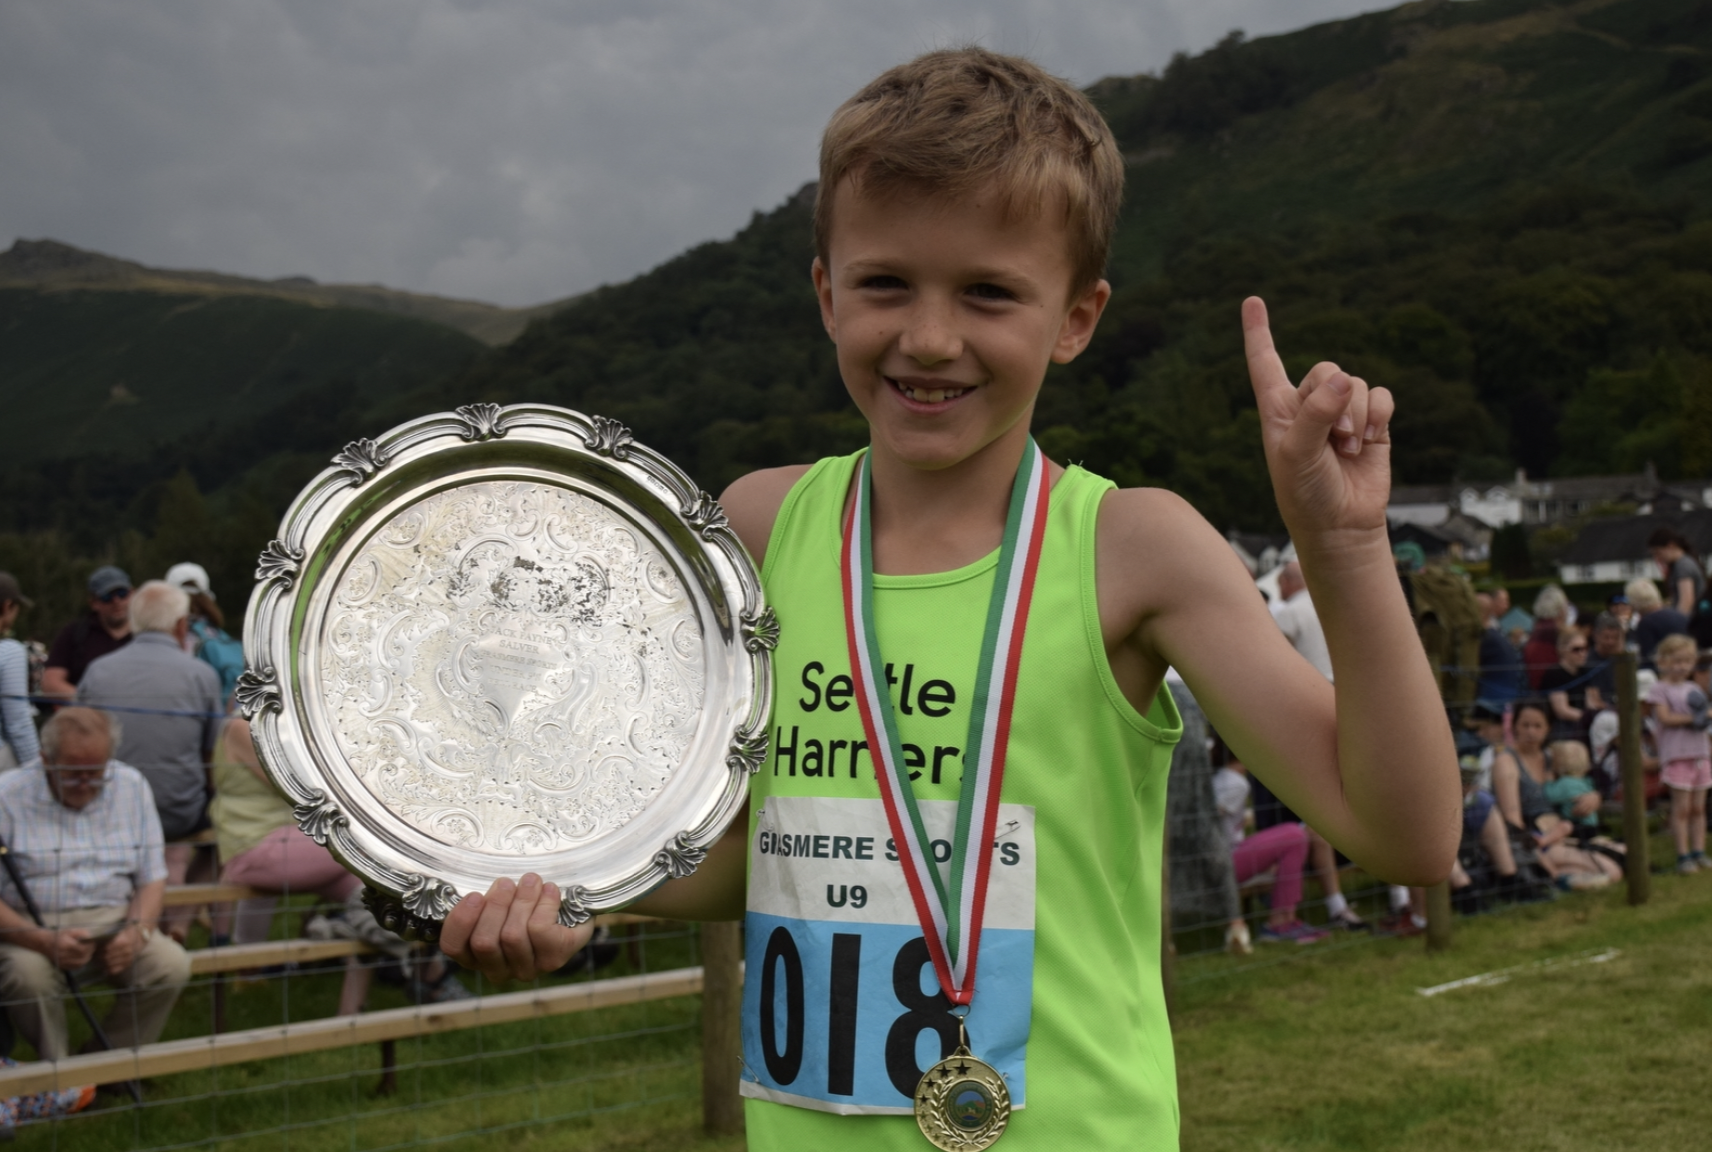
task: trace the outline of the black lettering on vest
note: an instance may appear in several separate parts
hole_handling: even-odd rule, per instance
[[[921,748],[913,744],[905,743],[902,747],[906,767],[914,770],[910,772],[909,779],[914,780],[919,779],[921,775],[920,769],[925,766],[926,762],[925,754]]]
[[[800,700],[799,704],[804,712],[811,712],[817,709],[821,701],[821,687],[810,679],[811,672],[820,673],[824,672],[824,667],[819,661],[813,661],[804,666],[801,678],[802,684],[811,694],[811,698]]]
[[[855,860],[873,860],[873,837],[857,837],[855,844]]]
[[[960,757],[961,750],[954,746],[935,746],[931,774],[932,783],[937,784],[941,782],[941,775],[942,761],[947,757]]]
[[[827,753],[826,776],[831,777],[836,776],[836,762],[838,750],[848,745],[850,741],[842,740],[829,740],[827,747]]]
[[[850,767],[850,779],[857,779],[857,759],[859,754],[868,750],[868,741],[854,741],[851,746]]]
[[[832,843],[832,858],[853,859],[852,852],[853,838],[848,836],[834,836]]]
[[[1000,856],[1003,863],[1008,866],[1017,864],[1020,859],[1020,852],[1016,844],[1009,842],[998,845]]]
[[[910,705],[910,693],[914,670],[914,665],[911,663],[906,665],[899,697],[900,709],[905,716],[915,714]]]
[[[828,683],[825,692],[825,703],[830,711],[839,712],[846,710],[853,695],[853,684],[850,677],[842,674],[833,677]]]
[[[787,746],[783,740],[783,730],[782,725],[778,731],[778,736],[774,743],[775,759],[774,774],[779,775],[778,765],[780,760],[788,757],[790,762],[789,775],[793,776],[797,775],[796,766],[799,727],[793,724],[791,742]]]
[[[794,856],[800,858],[806,858],[810,856],[811,838],[807,834],[790,836]]]
[[[805,741],[805,748],[802,764],[802,774],[806,777],[817,777],[823,775],[823,750],[820,740],[810,738]]]
[[[949,682],[935,678],[923,684],[918,695],[918,707],[924,715],[932,717],[941,717],[948,714],[956,699],[955,690]]]
[[[942,863],[948,862],[951,855],[951,843],[947,840],[938,839],[931,841],[930,850],[935,861]]]
[[[813,858],[830,858],[828,847],[831,836],[825,835],[814,835],[813,840]]]

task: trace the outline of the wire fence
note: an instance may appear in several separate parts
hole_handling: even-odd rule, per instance
[[[348,1148],[354,1152],[444,1146],[536,1133],[574,1134],[601,1126],[681,1132],[694,1123],[710,1029],[702,1017],[704,927],[616,916],[563,971],[524,987],[493,988],[479,975],[456,971],[432,947],[391,938],[356,901],[281,884],[266,890],[219,881],[216,835],[201,833],[176,848],[202,868],[187,867],[167,890],[165,923],[176,923],[184,938],[178,991],[155,1028],[95,957],[83,969],[89,1013],[117,1025],[116,1047],[136,1044],[133,1063],[91,1064],[94,1033],[64,984],[26,991],[16,975],[3,975],[9,1067],[0,1068],[0,1121],[22,1148],[105,1150]],[[1170,954],[1197,962],[1177,971],[1176,980],[1195,982],[1428,930],[1430,900],[1354,866],[1306,828],[1257,781],[1242,778],[1186,689],[1173,685],[1187,729],[1172,765],[1166,824]],[[1456,909],[1490,914],[1555,895],[1577,871],[1528,843],[1539,829],[1503,830],[1515,856],[1504,867],[1483,832],[1499,805],[1464,823]],[[144,845],[111,838],[93,846],[14,821],[6,826],[8,860],[45,885],[48,917],[64,906],[86,857]],[[1464,742],[1464,780],[1471,811],[1491,802],[1493,754],[1546,743],[1533,732],[1517,733],[1520,703],[1482,712],[1470,701],[1448,708],[1454,728],[1469,735],[1482,723],[1486,740]],[[1619,806],[1624,784],[1645,780],[1641,725],[1633,687],[1609,701],[1634,749],[1613,735],[1589,752],[1626,758],[1626,775],[1601,798],[1597,833],[1634,842],[1634,813]],[[38,1017],[56,1012],[66,1021],[57,1063],[43,1059],[44,1035]],[[0,970],[11,972],[27,925],[20,922],[0,945]],[[110,943],[131,913],[124,908],[112,922],[90,923],[90,936]],[[714,1043],[735,1070],[735,1029],[721,1027]],[[0,822],[20,790],[0,773]],[[1625,874],[1608,866],[1595,853],[1586,866],[1613,883]],[[100,1067],[105,1078],[75,1083],[77,1069]],[[9,908],[20,904],[15,883],[1,879]],[[1262,853],[1232,842],[1240,829],[1246,842],[1270,841]],[[140,1100],[128,1092],[140,1075]]]

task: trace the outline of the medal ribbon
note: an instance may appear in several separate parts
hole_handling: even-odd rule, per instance
[[[954,1005],[969,1005],[974,994],[976,966],[1022,643],[1046,526],[1050,492],[1044,458],[1030,437],[1014,481],[985,627],[974,695],[947,883],[935,862],[905,763],[874,624],[870,454],[860,461],[855,496],[843,532],[842,577],[847,639],[857,699],[891,832],[941,988]]]

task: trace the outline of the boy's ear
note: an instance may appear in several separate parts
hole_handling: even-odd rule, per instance
[[[830,338],[836,343],[836,323],[833,308],[831,278],[821,259],[817,256],[813,261],[811,267],[811,275],[817,295],[824,329]]]
[[[1100,279],[1078,299],[1073,302],[1065,317],[1053,349],[1051,359],[1054,363],[1066,364],[1072,361],[1085,349],[1110,298],[1112,290],[1108,281]]]

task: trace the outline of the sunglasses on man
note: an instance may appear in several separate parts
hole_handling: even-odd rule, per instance
[[[131,589],[127,588],[119,588],[111,591],[96,598],[102,603],[109,604],[128,598],[131,594]]]

